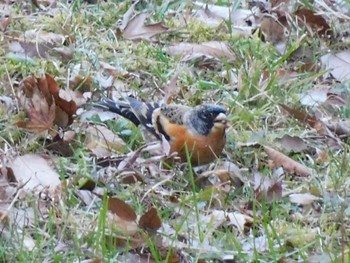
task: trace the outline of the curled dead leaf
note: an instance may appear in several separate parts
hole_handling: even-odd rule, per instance
[[[65,99],[60,97],[60,90],[57,83],[50,75],[46,74],[45,77],[37,78],[33,76],[29,76],[20,83],[20,90],[18,97],[20,104],[25,110],[29,119],[28,121],[22,121],[17,123],[17,126],[23,128],[27,129],[33,132],[40,133],[44,131],[52,129],[54,123],[60,127],[65,127],[73,122],[73,116],[77,109],[76,103],[73,101],[68,101]]]
[[[286,172],[290,173],[294,173],[301,176],[307,176],[311,174],[311,170],[303,165],[294,160],[280,152],[270,147],[266,146],[264,146],[264,148],[267,154],[272,161],[271,165],[273,168],[276,167],[282,166]]]

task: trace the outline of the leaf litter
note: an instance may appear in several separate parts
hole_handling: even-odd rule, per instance
[[[267,261],[300,260],[327,254],[327,258],[343,259],[347,224],[348,157],[348,64],[346,34],[337,28],[349,21],[349,13],[339,4],[319,1],[294,5],[293,1],[252,2],[243,0],[238,6],[197,2],[192,3],[166,2],[159,5],[145,1],[84,1],[69,8],[63,3],[32,1],[33,6],[18,2],[24,9],[18,9],[14,3],[0,4],[5,13],[10,16],[0,19],[0,28],[5,40],[0,45],[4,53],[0,88],[2,93],[0,111],[0,195],[3,202],[0,212],[2,231],[8,249],[23,247],[26,255],[41,241],[53,240],[47,251],[59,251],[65,257],[71,256],[77,261],[103,262],[112,259],[140,262],[208,262],[213,260],[245,262],[260,259]],[[166,165],[163,161],[168,159],[169,144],[166,140],[154,145],[123,119],[91,108],[90,101],[97,101],[102,94],[117,98],[135,96],[140,99],[196,105],[203,102],[223,104],[228,110],[232,126],[227,132],[227,145],[220,159],[204,167],[191,168],[183,164]],[[341,237],[331,253],[324,245],[329,236]],[[10,226],[16,225],[22,239],[11,239]],[[255,136],[259,142],[245,143]],[[6,261],[17,260],[10,253]],[[74,254],[73,247],[85,252]],[[87,14],[83,18],[74,12]]]

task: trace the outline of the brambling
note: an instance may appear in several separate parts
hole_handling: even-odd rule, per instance
[[[141,102],[133,98],[129,97],[124,100],[114,101],[107,98],[102,98],[101,106],[128,119],[136,125],[141,125],[156,138],[161,141],[163,137],[169,142],[170,148],[170,154],[176,152],[180,158],[182,162],[187,162],[187,157],[186,150],[189,154],[191,163],[194,166],[206,164],[216,159],[222,152],[226,142],[226,137],[225,133],[228,123],[225,109],[221,106],[206,104],[192,107],[174,104],[167,104],[149,103]]]

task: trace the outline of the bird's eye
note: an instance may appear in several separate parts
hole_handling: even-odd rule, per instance
[[[205,112],[204,116],[205,114],[205,118],[211,118],[212,117],[212,113],[210,112]]]

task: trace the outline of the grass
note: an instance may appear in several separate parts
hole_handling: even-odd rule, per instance
[[[228,131],[227,143],[223,157],[205,169],[220,170],[224,160],[231,161],[240,168],[244,178],[243,187],[237,188],[231,182],[229,173],[227,182],[210,175],[203,185],[196,180],[201,173],[193,170],[190,164],[160,168],[159,162],[136,163],[127,170],[141,175],[144,181],[133,184],[121,184],[117,161],[111,161],[109,166],[103,168],[84,143],[84,125],[77,116],[75,125],[67,128],[76,131],[72,157],[64,157],[54,154],[45,148],[46,143],[43,138],[17,128],[13,125],[26,117],[21,109],[7,111],[0,107],[0,138],[1,160],[8,165],[16,155],[26,153],[51,154],[63,184],[57,196],[48,196],[25,192],[11,200],[13,209],[30,214],[29,222],[8,224],[2,219],[2,237],[0,241],[0,262],[78,262],[90,259],[99,259],[103,262],[127,262],[134,255],[150,255],[155,262],[170,262],[179,255],[191,262],[222,260],[223,255],[233,256],[237,262],[310,262],[310,258],[321,255],[333,262],[346,262],[349,256],[348,237],[349,209],[347,203],[348,195],[349,151],[346,140],[342,149],[332,150],[315,132],[299,121],[282,113],[279,104],[284,104],[310,112],[314,109],[300,105],[299,94],[312,89],[324,71],[299,73],[292,79],[279,77],[279,72],[299,66],[300,61],[293,61],[292,56],[299,47],[312,46],[312,60],[316,61],[321,53],[320,44],[302,31],[290,38],[287,52],[281,57],[271,44],[261,41],[256,35],[244,37],[233,34],[230,25],[223,23],[218,29],[203,25],[192,17],[181,23],[181,14],[194,7],[191,1],[143,1],[136,6],[136,10],[151,12],[150,22],[163,21],[173,32],[160,35],[159,41],[151,42],[144,41],[134,42],[123,39],[117,32],[117,26],[130,6],[130,1],[110,1],[92,5],[79,1],[58,1],[55,16],[32,7],[30,12],[25,11],[21,2],[15,3],[12,9],[14,18],[7,32],[16,33],[36,29],[67,35],[66,44],[75,53],[72,59],[64,61],[57,57],[49,59],[9,57],[5,43],[0,44],[0,93],[13,98],[18,90],[18,83],[28,75],[53,74],[63,87],[76,66],[81,76],[93,76],[94,81],[90,87],[92,95],[108,92],[97,83],[102,61],[132,73],[130,77],[116,76],[128,92],[142,99],[160,101],[164,95],[164,88],[180,68],[175,102],[192,105],[210,101],[218,102],[228,108],[229,117],[233,125]],[[281,150],[290,157],[314,169],[314,173],[305,179],[285,173],[281,186],[285,192],[312,193],[322,199],[309,205],[294,204],[286,195],[269,202],[266,196],[258,201],[253,179],[258,174],[270,178],[275,177],[278,170],[271,168],[261,144],[275,146],[275,139],[287,134],[297,136],[308,142],[308,150],[298,153]],[[127,238],[124,245],[116,245],[117,238],[124,235],[123,230],[111,228],[107,196],[116,196],[130,205],[138,216],[143,215],[151,206],[156,208],[164,227],[155,235],[140,229],[144,242],[135,248],[133,236]],[[208,60],[208,67],[202,67],[202,59],[183,63],[180,57],[167,55],[164,49],[170,45],[183,42],[215,41],[227,41],[236,56],[236,61],[232,63],[224,59],[219,62]],[[107,122],[107,127],[122,138],[127,143],[129,151],[136,150],[145,143],[139,129],[122,118]],[[231,220],[211,217],[214,211],[239,212],[252,218],[242,231]],[[350,116],[347,107],[339,107],[328,114],[334,118]],[[83,178],[94,183],[100,197],[81,187]],[[326,162],[318,161],[315,151],[324,150],[328,157]],[[98,117],[93,117],[89,125],[102,123]],[[108,89],[124,93],[117,84]],[[347,93],[347,84],[343,83],[338,89]],[[223,6],[230,1],[210,1]],[[153,156],[141,155],[146,158]]]

